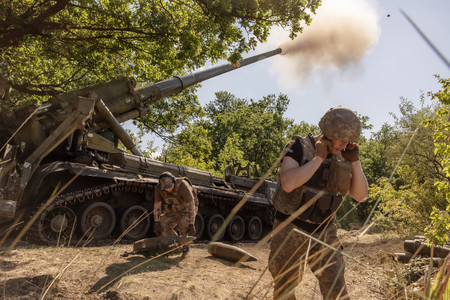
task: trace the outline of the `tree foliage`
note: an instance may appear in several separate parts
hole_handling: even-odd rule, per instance
[[[372,132],[371,136],[367,139],[363,134],[360,138],[358,142],[361,155],[360,156],[361,164],[370,187],[371,194],[366,202],[356,203],[353,201],[345,201],[343,204],[343,209],[340,209],[337,215],[337,219],[341,227],[350,229],[355,226],[363,224],[371,214],[373,208],[377,201],[380,185],[388,179],[394,167],[392,160],[391,149],[396,141],[394,127],[385,123],[378,132]],[[371,129],[372,127],[368,122],[368,117],[358,116],[362,122],[362,129]]]
[[[446,207],[435,206],[431,215],[431,226],[427,228],[427,236],[429,240],[439,245],[445,244],[449,241],[448,233],[450,229],[450,106],[450,79],[445,79],[437,77],[442,86],[441,90],[435,93],[429,93],[433,100],[437,100],[441,104],[440,108],[436,111],[434,118],[426,120],[425,125],[433,130],[434,148],[434,153],[439,159],[442,175],[435,183],[436,188],[442,193],[446,203]]]
[[[180,137],[193,133],[200,127],[208,136],[204,141],[209,140],[212,147],[207,161],[211,161],[213,171],[219,175],[223,175],[225,167],[233,161],[237,164],[245,165],[249,162],[252,163],[252,170],[253,176],[260,176],[265,173],[278,157],[288,138],[286,134],[294,121],[282,117],[289,103],[288,98],[284,95],[269,95],[258,101],[241,99],[227,92],[217,92],[215,100],[205,106],[206,117],[187,127],[179,133],[174,141],[167,144],[165,151],[173,153],[176,149],[185,148],[185,143],[180,141]],[[171,153],[171,162],[179,163],[181,158],[177,160]],[[190,151],[195,154],[200,148],[193,146]],[[193,134],[192,139],[198,138]],[[200,167],[197,165],[190,165],[194,167]]]
[[[360,143],[361,159],[362,164],[364,167],[365,174],[369,184],[373,184],[377,182],[380,177],[389,177],[393,169],[391,151],[392,147],[396,140],[393,126],[386,123],[384,123],[378,132],[372,133],[372,136],[367,141]]]
[[[303,121],[302,121],[298,124],[293,124],[289,129],[287,135],[288,137],[299,136],[305,136],[312,132],[313,135],[317,135],[321,133],[321,131],[318,125],[310,124],[307,123]]]
[[[221,171],[225,169],[228,165],[233,166],[239,164],[242,166],[246,166],[250,163],[245,158],[245,153],[240,149],[240,145],[242,145],[242,138],[236,133],[232,133],[227,139],[223,148],[220,152],[217,158],[216,162],[216,166],[218,166],[219,170],[218,174],[223,175],[219,173]]]
[[[208,130],[202,126],[190,125],[189,123],[183,131],[176,136],[176,143],[168,145],[166,149],[163,150],[162,154],[165,161],[181,165],[190,166],[194,166],[202,170],[213,171],[212,164],[210,158],[212,147],[208,134]]]
[[[2,105],[14,106],[43,101],[47,96],[123,76],[136,76],[140,83],[149,83],[201,67],[209,60],[213,62],[226,58],[236,63],[243,53],[255,48],[258,42],[266,41],[271,27],[277,25],[288,29],[293,37],[302,31],[302,24],[309,24],[311,20],[310,12],[314,14],[321,0],[304,1],[298,0],[237,1],[219,0],[106,0],[38,0],[4,1],[0,1],[0,73],[13,88],[9,102]]]
[[[363,164],[370,183],[369,203],[374,204],[380,200],[376,212],[377,226],[382,229],[395,228],[404,234],[413,233],[422,233],[424,229],[430,222],[430,217],[434,215],[433,211],[439,211],[446,208],[445,196],[442,190],[436,189],[436,183],[443,180],[448,181],[448,177],[445,173],[445,155],[436,151],[433,145],[433,139],[439,127],[423,126],[437,121],[436,116],[443,109],[442,105],[430,104],[424,106],[425,96],[421,94],[422,107],[418,109],[407,99],[401,99],[399,116],[394,115],[395,125],[391,127],[387,124],[377,133],[372,136],[376,139],[369,140],[367,145],[368,150],[363,157]],[[442,124],[449,124],[449,117],[441,119]],[[393,174],[395,166],[399,166]]]

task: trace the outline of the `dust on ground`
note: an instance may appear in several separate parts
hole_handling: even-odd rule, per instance
[[[137,255],[122,257],[122,253],[132,251],[132,244],[123,244],[111,246],[95,246],[78,248],[70,247],[46,247],[21,243],[9,252],[4,252],[6,247],[0,248],[0,299],[109,299],[113,300],[126,299],[272,299],[272,277],[266,268],[269,252],[269,243],[256,249],[256,243],[242,242],[234,244],[255,256],[259,260],[236,265],[231,262],[211,256],[206,250],[207,242],[199,242],[193,244],[189,253],[184,257],[180,254],[150,259]],[[392,264],[399,264],[390,259],[389,253],[403,252],[403,240],[399,238],[387,238],[380,235],[367,235],[357,238],[356,233],[339,230],[339,234],[345,250],[352,258],[348,258],[345,276],[351,298],[368,300],[375,299],[386,299],[382,286],[386,282],[388,273],[392,271]],[[296,290],[297,299],[322,299],[316,279],[311,272],[307,271],[302,282]]]

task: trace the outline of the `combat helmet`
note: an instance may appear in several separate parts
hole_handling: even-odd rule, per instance
[[[175,176],[171,174],[173,173],[167,172],[163,172],[159,177],[160,186],[161,190],[168,189],[170,189],[175,183]]]
[[[354,111],[350,109],[343,107],[335,107],[327,111],[321,119],[319,123],[319,127],[327,138],[347,142],[357,142],[361,132],[361,123]]]

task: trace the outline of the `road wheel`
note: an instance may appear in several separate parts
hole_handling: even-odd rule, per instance
[[[219,229],[222,225],[224,223],[224,219],[222,215],[218,214],[213,214],[215,215],[208,216],[206,222],[205,231],[207,239],[210,240],[218,233]],[[215,240],[219,240],[222,239],[225,233],[225,230],[222,230]]]
[[[38,220],[38,231],[40,239],[44,242],[50,245],[59,245],[63,244],[71,239],[76,225],[76,216],[75,212],[71,209],[67,207],[63,206],[58,206],[53,209],[49,211],[45,211],[41,215]]]
[[[105,239],[110,236],[115,226],[116,216],[113,209],[109,204],[102,202],[94,202],[80,210],[80,227],[84,238],[92,238],[98,240]]]
[[[245,233],[245,224],[243,218],[239,216],[234,216],[231,220],[227,227],[227,235],[230,240],[234,242],[242,239]]]
[[[139,205],[134,205],[129,207],[125,210],[121,216],[120,223],[120,230],[124,237],[131,240],[138,240],[143,238],[146,236],[150,226],[150,221],[147,210],[143,207]]]
[[[200,238],[202,235],[204,231],[204,221],[202,216],[198,211],[195,218],[195,224],[194,224],[196,232],[195,237]]]
[[[260,239],[262,234],[263,228],[262,222],[260,218],[256,216],[255,216],[248,218],[246,221],[246,230],[248,238],[252,240],[258,240]]]

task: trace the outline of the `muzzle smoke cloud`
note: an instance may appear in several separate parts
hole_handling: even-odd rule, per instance
[[[295,39],[280,43],[283,56],[278,58],[274,64],[273,71],[280,74],[283,87],[291,88],[294,84],[298,86],[299,81],[306,84],[312,73],[316,70],[327,76],[334,71],[342,71],[358,65],[360,61],[378,41],[380,30],[375,7],[367,0],[325,0],[316,15],[312,15],[313,19],[310,26],[304,28],[304,32]]]

